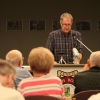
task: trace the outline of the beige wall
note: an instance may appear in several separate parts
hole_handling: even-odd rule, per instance
[[[99,9],[100,9],[99,0],[58,0],[17,0],[0,0],[0,58],[5,58],[6,53],[10,50],[12,49],[16,49],[20,50],[23,54],[25,58],[25,60],[24,64],[27,64],[27,60],[28,54],[32,48],[39,46],[45,46],[45,45],[48,35],[52,30],[52,20],[59,20],[59,16],[64,12],[68,12],[72,14],[74,18],[73,29],[75,29],[75,20],[91,20],[92,22],[92,30],[90,31],[79,31],[82,33],[83,43],[87,46],[93,51],[100,50],[99,43],[100,31],[97,31],[97,20],[100,20],[100,16]],[[23,20],[23,31],[6,31],[6,20],[12,20],[14,19]],[[29,31],[29,20],[46,20],[46,31]],[[90,52],[86,49],[84,47],[84,54],[83,58],[82,63],[85,63],[88,58],[90,54]]]

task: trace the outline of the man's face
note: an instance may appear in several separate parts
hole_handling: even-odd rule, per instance
[[[64,33],[67,34],[71,29],[72,24],[72,20],[70,19],[64,18],[64,19],[60,21],[61,28]]]

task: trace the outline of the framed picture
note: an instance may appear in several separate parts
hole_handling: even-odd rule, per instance
[[[6,20],[6,30],[8,31],[9,30],[22,31],[23,27],[23,21],[21,20]]]
[[[29,29],[30,31],[35,30],[46,30],[46,21],[44,19],[43,21],[39,20],[29,20]]]
[[[91,20],[76,20],[75,22],[75,26],[76,30],[84,30],[82,31],[86,30],[85,31],[87,30],[91,31],[89,30],[92,30]]]
[[[53,31],[56,30],[60,29],[60,25],[59,21],[52,20],[52,29]]]
[[[100,20],[98,20],[97,23],[97,31],[100,31]]]

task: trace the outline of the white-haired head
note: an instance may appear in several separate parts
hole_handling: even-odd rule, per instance
[[[96,66],[100,67],[100,51],[94,51],[96,52],[92,52],[92,55],[91,53],[89,60],[90,58],[90,67]]]

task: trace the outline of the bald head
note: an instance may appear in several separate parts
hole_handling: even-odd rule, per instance
[[[13,50],[9,51],[6,55],[6,60],[12,64],[19,67],[23,64],[22,59],[23,58],[22,53],[18,50]],[[20,63],[22,64],[19,64]]]
[[[96,66],[100,67],[100,51],[94,51],[96,52],[92,52],[92,54],[90,56],[90,67]]]
[[[20,51],[16,50],[12,50],[8,52],[6,56],[7,56],[12,59],[18,56],[22,56],[22,53]]]

